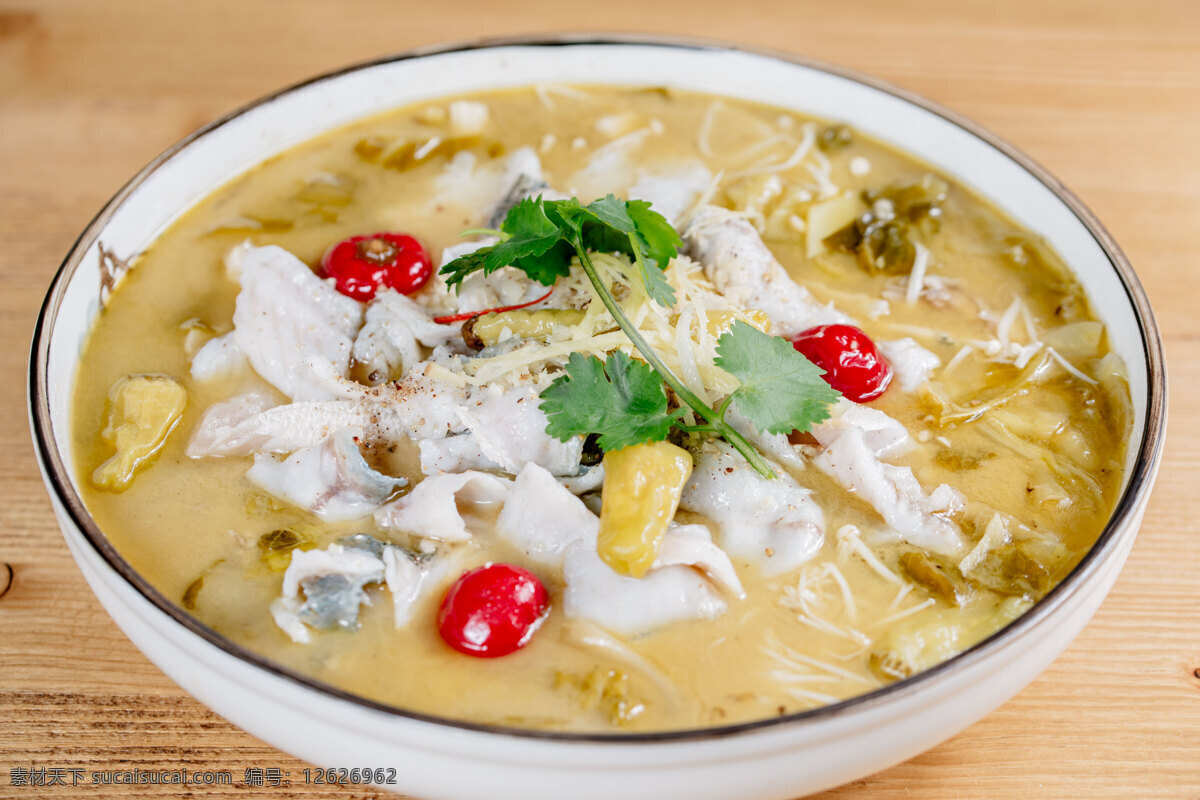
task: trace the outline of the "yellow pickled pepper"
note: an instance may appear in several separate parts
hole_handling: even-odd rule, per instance
[[[110,418],[100,437],[114,446],[115,454],[94,470],[92,480],[98,488],[121,492],[129,486],[137,470],[148,464],[161,448],[181,417],[187,401],[187,392],[181,384],[169,376],[152,374],[124,376],[114,384],[109,393]]]
[[[644,576],[655,560],[668,525],[675,515],[684,487],[692,472],[692,457],[687,451],[671,443],[663,441],[636,445],[606,453],[603,461],[605,472],[597,549],[600,556],[615,572],[637,578]]]

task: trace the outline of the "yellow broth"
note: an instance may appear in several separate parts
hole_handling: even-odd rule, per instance
[[[471,659],[452,650],[439,639],[433,619],[443,586],[422,601],[407,628],[394,629],[387,593],[375,586],[357,632],[315,632],[309,645],[294,644],[273,622],[267,607],[280,591],[283,563],[265,561],[256,542],[269,531],[290,528],[318,547],[354,531],[381,535],[369,520],[332,525],[266,496],[244,477],[250,458],[191,459],[184,454],[188,437],[208,405],[264,383],[253,377],[207,385],[190,379],[188,331],[228,332],[237,290],[221,264],[226,251],[243,240],[280,245],[314,266],[327,246],[347,236],[384,230],[405,231],[423,240],[432,256],[458,240],[458,231],[485,223],[486,210],[429,204],[452,147],[415,163],[412,149],[441,131],[444,101],[397,110],[344,127],[271,159],[205,198],[140,255],[98,320],[81,363],[74,402],[75,462],[87,507],[120,553],[149,581],[218,632],[267,658],[350,692],[405,709],[476,722],[576,731],[640,731],[694,728],[771,717],[866,692],[890,680],[878,651],[898,631],[953,629],[959,637],[933,661],[988,636],[1065,574],[1098,536],[1110,512],[1120,480],[1128,401],[1120,379],[1092,386],[1055,367],[1042,380],[978,419],[938,424],[946,397],[965,409],[1012,383],[1019,371],[972,354],[945,370],[965,341],[992,339],[996,317],[1018,296],[1041,331],[1093,316],[1086,298],[1063,265],[985,201],[952,184],[938,233],[925,237],[937,275],[955,279],[954,301],[942,308],[892,301],[889,315],[872,318],[868,311],[896,277],[866,272],[849,254],[830,252],[808,259],[801,230],[768,230],[766,242],[791,274],[823,302],[834,301],[877,340],[912,336],[942,359],[933,377],[942,395],[889,391],[873,404],[905,425],[919,443],[897,462],[911,467],[926,490],[944,482],[961,490],[971,502],[958,521],[973,544],[994,509],[1061,545],[1042,586],[1023,600],[976,587],[972,601],[956,610],[898,566],[904,547],[881,545],[874,552],[904,583],[893,583],[840,546],[837,531],[850,524],[868,533],[884,526],[875,511],[811,467],[796,474],[826,513],[826,542],[820,556],[794,573],[769,579],[734,559],[748,596],[715,620],[680,623],[611,648],[595,645],[596,631],[556,610],[526,648],[503,659]],[[647,137],[636,157],[638,164],[694,158],[727,175],[713,201],[742,208],[763,177],[728,178],[749,165],[788,155],[767,137],[808,121],[790,112],[734,101],[671,91],[584,87],[571,91],[519,90],[478,95],[492,113],[482,136],[453,144],[487,160],[528,145],[539,149],[547,181],[556,188],[608,139],[595,129],[599,119],[623,114],[633,128],[659,119],[663,131]],[[100,434],[108,419],[108,389],[126,375],[173,375],[189,392],[183,418],[153,462],[122,492],[103,491],[90,483],[93,470],[113,453]],[[857,134],[849,145],[828,151],[833,182],[851,192],[914,182],[930,171],[926,165]],[[477,536],[462,560],[463,567],[491,561],[524,562],[522,555],[500,542]],[[413,447],[389,458],[389,470],[419,480]],[[836,564],[852,591],[851,609],[825,565]],[[1044,496],[1048,475],[1065,487],[1067,501]],[[800,612],[797,598],[807,587],[809,608],[825,625]],[[784,181],[810,179],[800,168],[779,174]],[[563,587],[543,574],[556,605]],[[697,132],[708,126],[708,151],[701,153]],[[849,167],[856,157],[870,163],[866,175]],[[1096,356],[1077,367],[1095,369]]]

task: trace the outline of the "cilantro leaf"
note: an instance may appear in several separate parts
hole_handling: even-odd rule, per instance
[[[440,269],[450,286],[458,286],[469,274],[482,269],[486,275],[506,266],[512,266],[525,272],[531,279],[550,286],[557,278],[568,275],[576,243],[592,251],[625,253],[635,261],[649,298],[668,308],[675,304],[675,292],[661,273],[682,242],[670,224],[645,201],[623,201],[611,194],[584,207],[576,198],[547,202],[541,197],[521,199],[509,210],[501,226],[504,241],[452,260]]]
[[[523,271],[532,279],[546,286],[552,286],[557,278],[569,275],[571,266],[571,261],[575,253],[573,247],[566,241],[560,240],[543,253],[539,255],[528,255],[517,260],[513,265]]]
[[[603,225],[593,224],[586,227],[583,232],[582,242],[586,250],[590,252],[615,253],[623,253],[634,259],[628,234],[619,231]]]
[[[639,257],[638,262],[648,296],[660,305],[669,309],[674,307],[676,300],[675,290],[670,284],[662,270],[652,265],[648,265]]]
[[[775,434],[809,430],[811,426],[830,417],[828,406],[837,401],[841,395],[823,379],[824,371],[795,350],[787,340],[766,334],[740,320],[718,339],[716,365],[738,378],[742,385],[731,395],[731,402],[760,431]]]
[[[676,300],[675,292],[662,274],[682,243],[678,234],[664,217],[652,210],[649,202],[640,200],[622,201],[611,194],[589,205],[587,210],[610,231],[624,234],[627,242],[611,247],[630,254],[639,270],[648,296],[654,301],[667,308],[673,307]]]
[[[647,364],[633,360],[623,352],[615,351],[603,363],[596,357],[572,353],[564,373],[543,391],[541,407],[548,417],[547,433],[563,441],[577,435],[600,434],[598,443],[605,452],[642,443],[665,440],[672,426],[661,377]]]
[[[586,212],[597,222],[608,227],[626,234],[635,232],[636,227],[627,210],[628,203],[617,198],[610,194],[605,197],[586,206]]]
[[[678,250],[668,243],[671,236],[675,242],[682,243],[673,227],[660,215],[650,210],[650,203],[643,201],[623,201],[610,194],[581,209],[593,223],[585,231],[585,246],[593,250],[611,252],[615,251],[627,253],[637,266],[648,296],[654,301],[667,308],[673,307],[676,299],[674,290],[666,280],[663,273],[670,259]],[[650,246],[639,225],[638,219],[655,241],[657,258],[649,256]]]
[[[535,239],[548,236],[556,236],[560,232],[558,224],[548,216],[545,202],[542,195],[535,197],[526,197],[515,203],[508,211],[500,229],[512,237],[520,239]]]
[[[641,200],[631,200],[626,205],[627,213],[634,224],[646,257],[654,262],[661,269],[665,269],[668,263],[677,253],[683,241],[673,226],[660,214],[652,210],[650,202]]]
[[[469,275],[484,268],[485,259],[492,249],[490,245],[461,256],[443,265],[439,270],[440,274],[445,275],[448,286],[457,286]]]
[[[500,229],[509,236],[506,240],[492,247],[484,261],[484,272],[488,274],[500,268],[511,265],[524,269],[524,259],[529,258],[533,270],[529,277],[549,285],[560,274],[565,274],[569,269],[569,256],[564,264],[559,264],[563,259],[551,260],[542,257],[563,239],[562,231],[559,225],[548,217],[541,196],[535,199],[527,198],[517,202],[509,212]]]
[[[457,258],[442,266],[440,273],[447,276],[447,285],[458,286],[468,275],[482,269],[486,275],[510,265],[522,270],[532,279],[546,285],[552,285],[558,277],[569,274],[571,259],[574,254],[572,245],[566,240],[561,219],[554,209],[540,197],[521,199],[510,209],[501,227],[502,241]]]

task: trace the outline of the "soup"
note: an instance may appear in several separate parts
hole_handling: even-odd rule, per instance
[[[1104,528],[1118,489],[1131,414],[1123,370],[1079,285],[1054,253],[966,189],[844,126],[729,99],[658,89],[547,86],[439,100],[364,120],[284,152],[212,193],[138,256],[110,296],[85,348],[74,403],[76,467],[87,507],[118,550],[151,583],[221,635],[311,678],[395,707],[466,721],[539,729],[612,732],[692,729],[783,715],[858,695],[938,664],[1012,622],[1067,574]]]

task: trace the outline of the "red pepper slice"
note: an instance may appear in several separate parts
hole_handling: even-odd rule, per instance
[[[476,311],[447,316],[434,317],[433,321],[438,324],[447,324],[464,321],[490,313],[497,313],[522,309],[539,303],[550,297],[558,284],[555,284],[543,295],[533,300],[519,304]]]

